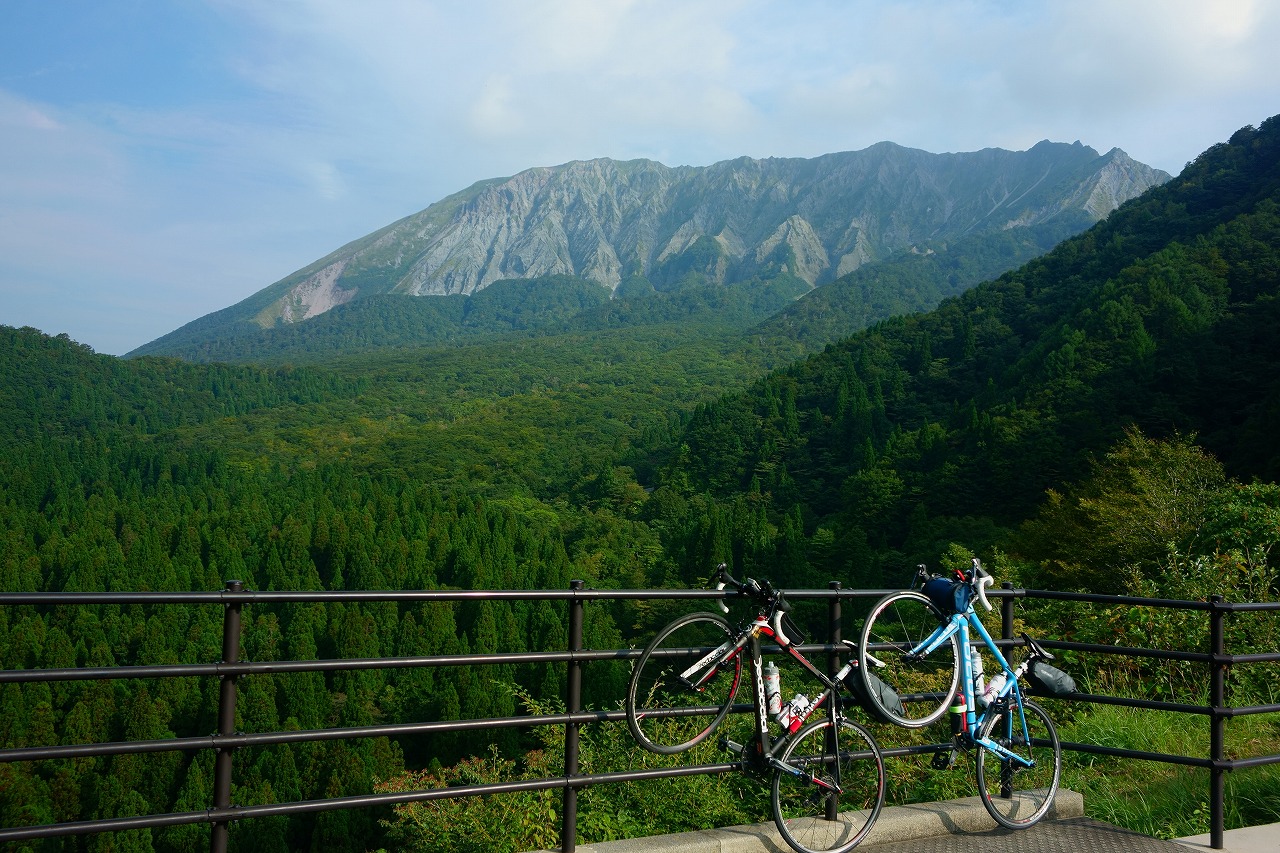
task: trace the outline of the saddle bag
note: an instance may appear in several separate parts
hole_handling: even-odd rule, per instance
[[[885,708],[901,717],[905,711],[899,696],[891,686],[881,680],[870,671],[866,672],[866,686],[856,667],[845,678],[845,684],[855,699],[868,713],[875,720],[882,723],[894,722],[882,712],[880,708]],[[868,684],[877,701],[873,702],[868,694]]]
[[[1033,663],[1028,672],[1027,679],[1028,686],[1031,693],[1042,696],[1066,696],[1078,692],[1077,686],[1072,676],[1060,669],[1053,666],[1042,660],[1038,660]]]

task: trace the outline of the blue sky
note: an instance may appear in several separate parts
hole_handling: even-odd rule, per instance
[[[1,0],[0,5],[0,324],[62,332],[102,353],[122,354],[213,310],[226,307],[349,242],[482,179],[576,159],[648,157],[670,165],[702,165],[742,155],[803,157],[864,148],[884,139],[933,152],[1028,148],[1041,139],[1123,149],[1136,159],[1172,173],[1239,128],[1280,113],[1280,3],[1273,0],[998,0],[891,2],[887,0],[547,0]]]

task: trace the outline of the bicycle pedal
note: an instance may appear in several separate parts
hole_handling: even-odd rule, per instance
[[[745,748],[744,745],[737,743],[725,737],[720,737],[718,743],[721,749],[740,755],[744,753]]]
[[[941,751],[935,753],[931,762],[932,769],[939,770],[945,770],[950,768],[954,764],[957,754],[956,749],[951,749],[945,752]]]

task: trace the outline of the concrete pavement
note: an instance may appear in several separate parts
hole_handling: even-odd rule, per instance
[[[1224,853],[1280,853],[1280,823],[1230,830],[1224,831]],[[1204,834],[1176,840],[1180,844],[1197,851],[1211,851],[1209,834]]]
[[[1060,789],[1051,812],[1038,826],[1020,832],[997,827],[976,796],[952,801],[885,807],[867,839],[856,849],[880,853],[1052,853],[1083,851],[1104,853],[1209,853],[1208,835],[1170,841],[1156,839],[1086,818],[1081,794]],[[767,823],[576,846],[577,853],[792,853],[771,823]],[[1280,853],[1280,824],[1227,831],[1224,838],[1226,853]]]

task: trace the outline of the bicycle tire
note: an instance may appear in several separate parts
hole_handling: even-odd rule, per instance
[[[838,794],[829,792],[812,782],[782,770],[775,771],[771,792],[771,802],[776,826],[784,840],[799,853],[839,853],[850,850],[865,838],[879,815],[884,801],[886,784],[883,757],[874,737],[863,727],[841,716],[835,721],[828,719],[811,724],[799,732],[783,751],[781,761],[799,767],[841,788]]]
[[[864,625],[858,648],[858,675],[864,686],[863,701],[873,704],[871,712],[880,719],[908,728],[920,728],[936,721],[946,712],[959,682],[959,636],[955,635],[924,658],[912,662],[904,658],[907,652],[925,640],[946,618],[927,596],[915,591],[899,591],[885,596],[873,608]],[[891,707],[883,701],[882,687],[868,680],[873,676],[895,691],[902,707]]]
[[[695,689],[677,680],[677,676],[735,635],[726,620],[716,614],[699,612],[680,617],[662,629],[644,650],[636,664],[629,685],[625,705],[628,726],[637,742],[650,751],[662,754],[675,754],[691,748],[704,740],[721,723],[731,706],[741,678],[742,657],[740,653],[717,668]]]
[[[1061,748],[1056,729],[1050,717],[1041,707],[1024,699],[1021,704],[1024,714],[1017,714],[1017,701],[1012,701],[1003,709],[987,718],[980,727],[980,737],[988,737],[1010,748],[1019,755],[1034,758],[1036,765],[1030,768],[1023,768],[1001,758],[991,750],[979,746],[976,759],[979,795],[988,812],[1000,825],[1012,829],[1022,829],[1032,826],[1044,817],[1051,807],[1059,785],[1061,772]]]

